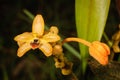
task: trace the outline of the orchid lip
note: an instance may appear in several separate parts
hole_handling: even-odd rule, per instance
[[[34,39],[33,42],[30,43],[30,44],[33,50],[34,49],[35,49],[39,47],[39,43],[40,44],[38,39]]]
[[[34,39],[34,43],[37,43],[39,40],[38,39]]]

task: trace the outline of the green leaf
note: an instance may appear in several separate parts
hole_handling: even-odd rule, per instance
[[[75,3],[75,7],[76,21],[76,25],[77,29],[78,37],[89,41],[91,42],[97,40],[99,40],[100,42],[103,33],[106,22],[106,21],[108,14],[110,4],[110,0],[76,0]],[[82,61],[82,68],[84,74],[87,64],[88,51],[87,47],[81,44],[80,45],[80,50]]]

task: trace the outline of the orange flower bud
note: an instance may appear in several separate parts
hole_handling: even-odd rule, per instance
[[[53,48],[53,52],[52,50],[53,54],[54,55],[60,55],[63,51],[63,50],[61,45],[55,45]]]
[[[62,68],[61,71],[63,75],[68,75],[72,73],[72,69],[73,63],[69,62],[67,62],[65,66],[65,67]]]
[[[93,41],[95,42],[91,43],[91,47],[90,45],[89,50],[90,55],[94,58],[100,63],[103,65],[106,65],[108,62],[108,56],[110,53],[109,47],[105,44],[98,41]]]
[[[100,64],[105,65],[108,63],[108,55],[110,54],[110,50],[108,46],[105,44],[98,41],[95,41],[91,43],[85,40],[79,38],[75,38],[71,37],[73,38],[68,38],[64,39],[63,43],[67,42],[74,41],[82,43],[87,46],[89,47],[89,52],[91,56],[97,60]]]
[[[64,62],[60,62],[56,61],[55,64],[56,68],[61,68],[65,66],[65,63]]]
[[[64,68],[61,70],[63,75],[67,75],[71,74],[72,71],[69,69],[64,69]]]

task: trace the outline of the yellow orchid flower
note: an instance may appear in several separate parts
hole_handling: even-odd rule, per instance
[[[33,49],[33,50],[37,48],[41,50],[45,55],[46,56],[51,56],[52,54],[52,47],[50,43],[51,42],[55,42],[60,40],[60,38],[58,34],[58,30],[57,27],[53,26],[51,27],[48,33],[44,33],[44,21],[42,15],[38,15],[34,18],[32,26],[32,32],[25,32],[21,34],[16,36],[15,39],[14,37],[15,42],[16,40],[19,46],[17,53],[17,56],[20,57],[24,55],[25,53],[31,49]]]

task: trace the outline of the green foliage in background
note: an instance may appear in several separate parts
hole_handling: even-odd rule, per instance
[[[110,0],[76,0],[75,3],[75,9],[76,21],[76,25],[77,29],[78,37],[89,41],[91,42],[97,40],[99,40],[100,41],[105,27],[106,21],[108,14],[110,4]],[[81,44],[80,45],[80,53],[82,60],[82,70],[84,74],[86,67],[87,63],[87,59],[88,53],[87,47]]]

